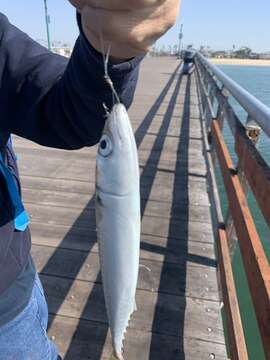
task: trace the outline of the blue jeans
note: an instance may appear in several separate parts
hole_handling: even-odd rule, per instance
[[[44,294],[43,288],[37,273],[29,303],[23,311],[14,319],[0,328],[0,360],[58,360],[58,352],[56,346],[49,339],[46,332],[48,323],[48,309]]]

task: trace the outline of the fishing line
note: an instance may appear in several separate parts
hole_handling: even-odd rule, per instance
[[[106,52],[105,47],[103,32],[103,27],[102,23],[98,20],[99,25],[98,23],[99,38],[101,49],[103,59],[104,69],[104,78],[106,82],[112,90],[113,104],[114,105],[121,102],[113,83],[109,75],[108,67],[110,54],[111,52],[111,44],[109,44],[108,49]],[[96,8],[98,8],[98,3],[96,0]]]
[[[149,272],[151,272],[151,269],[145,265],[141,264],[138,266],[141,268],[143,268]]]

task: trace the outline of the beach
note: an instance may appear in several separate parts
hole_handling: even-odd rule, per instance
[[[212,58],[208,59],[214,64],[219,65],[231,65],[250,66],[270,66],[270,60],[254,59],[244,59],[226,58]]]

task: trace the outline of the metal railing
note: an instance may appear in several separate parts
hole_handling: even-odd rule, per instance
[[[196,54],[197,59],[209,74],[213,79],[213,77],[221,82],[225,89],[227,89],[230,93],[235,99],[246,111],[249,115],[251,119],[255,121],[263,130],[270,138],[270,108],[269,108],[255,97],[230,78],[225,74],[216,66],[212,64],[204,57],[199,53]]]
[[[270,109],[232,80],[200,54],[198,52],[195,57],[196,76],[198,88],[204,135],[206,147],[205,151],[208,167],[209,185],[217,247],[221,291],[224,303],[228,334],[230,355],[231,359],[248,359],[247,350],[233,275],[230,255],[237,239],[239,246],[259,328],[266,359],[270,359],[270,267],[252,216],[248,204],[246,195],[249,187],[255,197],[268,226],[270,227],[270,204],[269,197],[264,195],[270,194],[270,169],[256,147],[261,128],[270,137]],[[215,164],[219,164],[228,201],[228,213],[225,220],[222,214],[215,172]],[[227,122],[234,138],[234,149],[239,163],[235,166],[223,137],[222,131],[225,120]],[[229,97],[233,97],[247,113],[247,122],[246,127],[241,123],[229,101]]]

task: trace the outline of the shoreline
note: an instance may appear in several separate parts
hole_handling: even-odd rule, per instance
[[[270,60],[256,59],[247,59],[221,58],[209,58],[208,60],[212,63],[216,65],[229,65],[248,66],[263,66],[270,67]]]

